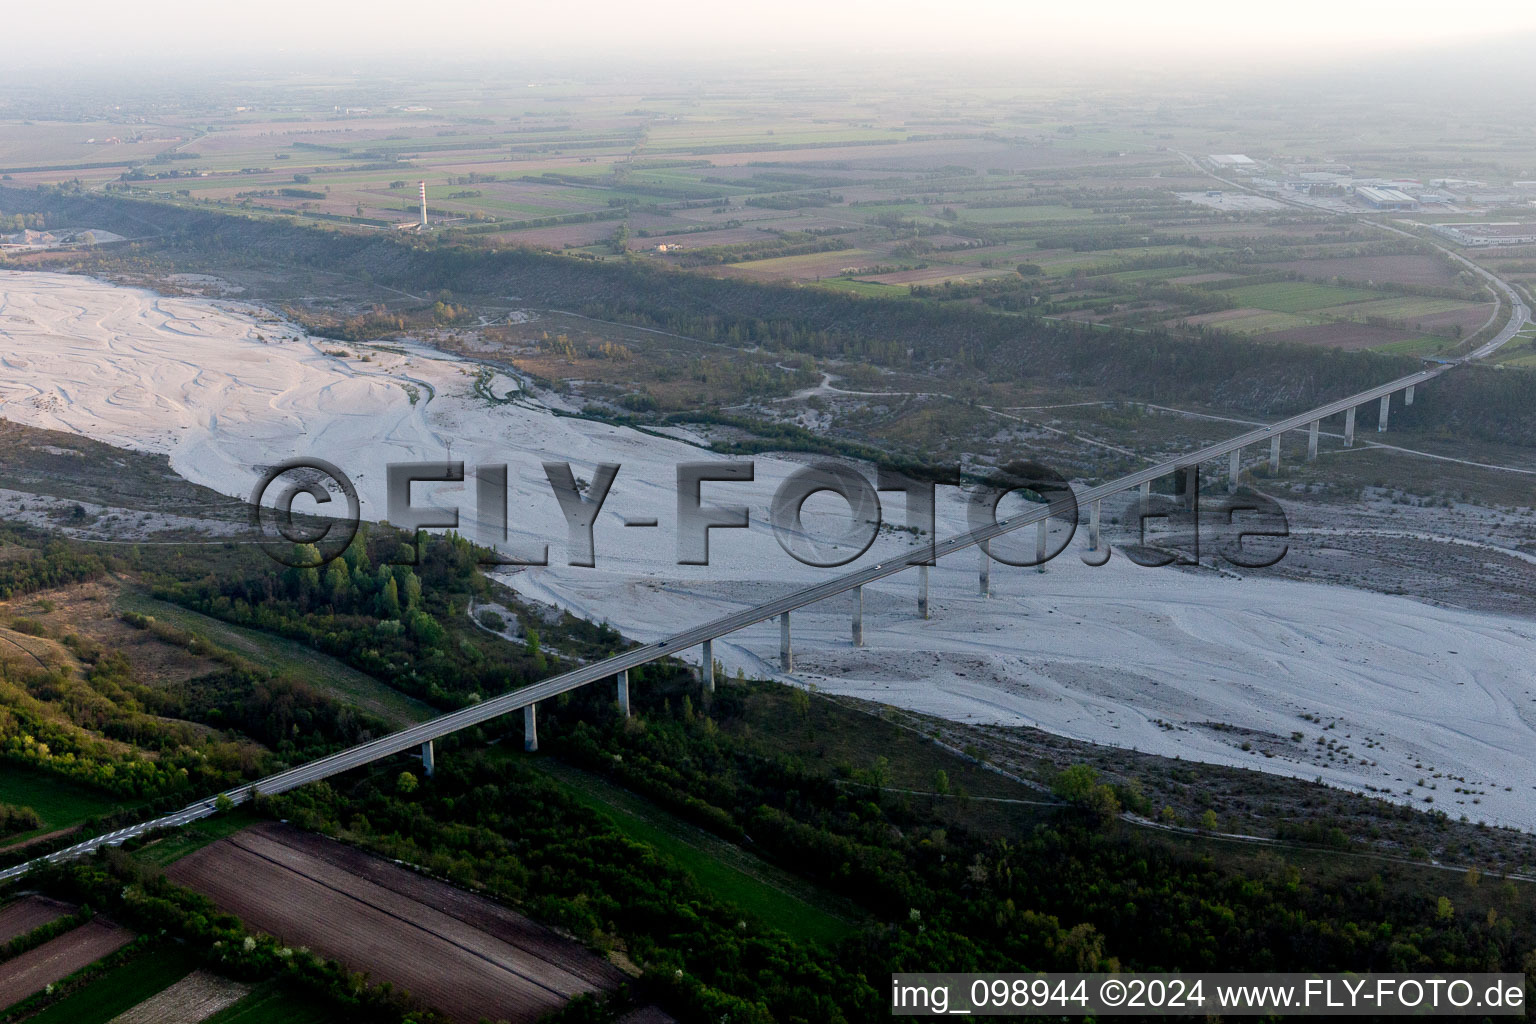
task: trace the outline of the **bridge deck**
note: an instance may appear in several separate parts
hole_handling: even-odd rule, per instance
[[[682,631],[661,641],[636,647],[622,653],[413,726],[224,793],[237,804],[249,798],[252,792],[275,794],[352,769],[498,717],[761,622],[894,575],[928,560],[948,556],[1051,517],[1074,515],[1078,507],[1137,487],[1188,466],[1220,459],[1230,453],[1435,378],[1449,367],[1434,367],[1413,374],[1132,473],[990,525],[911,552]],[[183,825],[214,813],[215,798],[210,797],[169,815],[78,843],[45,858],[51,861],[70,859],[152,830]],[[31,863],[0,871],[0,881],[23,874]]]

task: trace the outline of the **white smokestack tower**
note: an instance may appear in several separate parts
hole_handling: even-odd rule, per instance
[[[425,229],[428,223],[426,183],[422,180],[419,184],[420,206],[420,226]]]

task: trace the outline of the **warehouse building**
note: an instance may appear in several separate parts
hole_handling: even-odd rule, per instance
[[[1355,195],[1373,208],[1387,210],[1411,210],[1417,208],[1418,200],[1399,189],[1383,187],[1360,186],[1355,189]]]
[[[1470,246],[1513,246],[1536,245],[1536,224],[1516,222],[1494,222],[1490,223],[1434,224],[1431,229],[1460,244]]]

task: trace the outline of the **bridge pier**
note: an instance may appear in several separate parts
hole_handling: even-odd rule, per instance
[[[1098,552],[1101,536],[1101,499],[1095,499],[1090,505],[1089,547],[1091,552]]]
[[[988,544],[985,540],[978,544],[979,560],[979,593],[982,598],[990,597],[990,575],[991,561],[988,550]]]
[[[1280,467],[1280,450],[1281,436],[1277,432],[1271,439],[1269,458],[1269,468],[1272,475],[1278,474]]]
[[[623,670],[616,674],[617,686],[617,699],[622,714],[627,718],[631,716],[631,706],[628,670]]]
[[[701,679],[705,693],[713,693],[715,688],[713,651],[712,650],[713,640],[704,640],[702,645]]]
[[[1390,409],[1390,394],[1381,397],[1380,404],[1378,426],[1378,432],[1385,432],[1388,427],[1388,421]]]
[[[1228,489],[1229,493],[1237,492],[1241,466],[1242,448],[1231,451],[1229,458],[1229,474]]]
[[[780,616],[780,632],[781,648],[780,655],[782,672],[793,672],[793,656],[791,640],[790,612],[783,612]]]
[[[428,740],[421,745],[421,757],[423,768],[423,774],[429,778],[434,776],[435,770],[434,745],[432,740]]]
[[[918,610],[920,618],[925,619],[930,618],[929,580],[929,567],[926,563],[918,567],[918,580],[919,584],[918,599]]]
[[[1415,385],[1409,385],[1404,392],[1404,402],[1405,406],[1411,406],[1414,404],[1415,390]]]
[[[1151,491],[1151,481],[1143,481],[1140,485],[1140,495],[1144,513],[1147,508],[1149,503]]]
[[[1185,508],[1191,510],[1197,509],[1200,483],[1200,472],[1198,462],[1181,467],[1183,474],[1183,481],[1179,486],[1183,494]]]
[[[1354,443],[1356,415],[1356,407],[1351,407],[1346,411],[1345,428],[1345,435],[1344,442],[1346,447],[1352,447]]]
[[[862,586],[855,586],[852,592],[854,602],[852,624],[852,642],[855,647],[864,647],[863,610]]]
[[[1048,536],[1048,519],[1042,519],[1037,523],[1036,540],[1036,571],[1043,574],[1046,570],[1046,556]]]
[[[402,736],[419,734],[414,727],[359,744],[345,753],[289,768],[230,790],[226,795],[239,804],[257,797],[260,792],[282,793],[355,767],[404,754],[409,758],[411,746],[419,746],[423,765],[430,773],[435,767],[435,741],[402,740]],[[536,706],[523,690],[492,697],[479,705],[436,718],[424,732],[441,738],[522,709],[524,713],[526,751],[537,751]],[[51,862],[63,861],[113,845],[157,827],[173,826],[204,818],[213,809],[205,798],[179,812],[87,840],[47,855]],[[641,663],[632,652],[579,667],[546,680],[538,687],[545,699],[608,679],[612,665],[622,663],[632,669]],[[825,597],[853,589],[859,576],[823,589],[806,590],[743,611],[728,621],[766,624],[775,614],[765,609]],[[1214,460],[1216,448],[1234,446],[1233,439],[1186,454],[1186,462],[1166,472],[1183,485],[1172,492],[1192,505],[1198,493],[1198,471],[1201,460]],[[1355,410],[1334,403],[1283,421],[1291,428],[1309,427],[1308,458],[1317,458],[1321,419],[1345,411],[1352,436]],[[874,573],[896,572],[910,565],[919,566],[921,583],[920,609],[928,616],[929,565],[919,564],[922,556],[914,552]],[[1120,495],[1131,493],[1124,481],[1136,475],[1144,502],[1151,491],[1145,468],[1093,489],[1117,502]],[[1405,405],[1413,391],[1400,380],[1431,380],[1433,370],[1379,386],[1377,398],[1394,386],[1405,392]],[[1093,502],[1093,545],[1103,550],[1105,561],[1111,546],[1099,535],[1101,503]],[[790,613],[780,612],[784,661],[790,665]],[[41,860],[0,868],[0,882],[10,882]],[[653,660],[676,652],[677,646],[648,645],[642,658]],[[1269,436],[1273,453],[1279,450],[1273,430],[1246,432],[1235,439]],[[628,711],[628,672],[614,670]],[[1362,393],[1341,400],[1361,405],[1365,400]],[[957,547],[966,541],[959,538],[946,543]],[[1163,473],[1168,463],[1161,463],[1154,472]],[[705,655],[713,655],[710,646],[705,642]],[[1174,501],[1160,501],[1159,505],[1176,505]],[[1089,564],[1105,564],[1084,559]]]

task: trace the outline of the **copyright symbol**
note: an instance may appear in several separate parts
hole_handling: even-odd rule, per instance
[[[257,483],[250,497],[250,524],[264,550],[277,562],[293,568],[319,568],[337,557],[351,542],[360,525],[360,504],[354,484],[340,469],[327,461],[315,458],[297,458],[270,467]],[[333,491],[346,499],[346,515],[340,518],[309,517],[309,523],[295,522],[293,504],[298,494],[306,494],[318,505],[331,504]],[[263,504],[270,492],[272,499],[270,505]],[[304,551],[303,546],[312,546],[314,553]]]
[[[1104,1006],[1113,1007],[1121,1005],[1126,1000],[1126,984],[1120,981],[1112,979],[1105,981],[1101,987],[1100,994],[1100,999]]]

